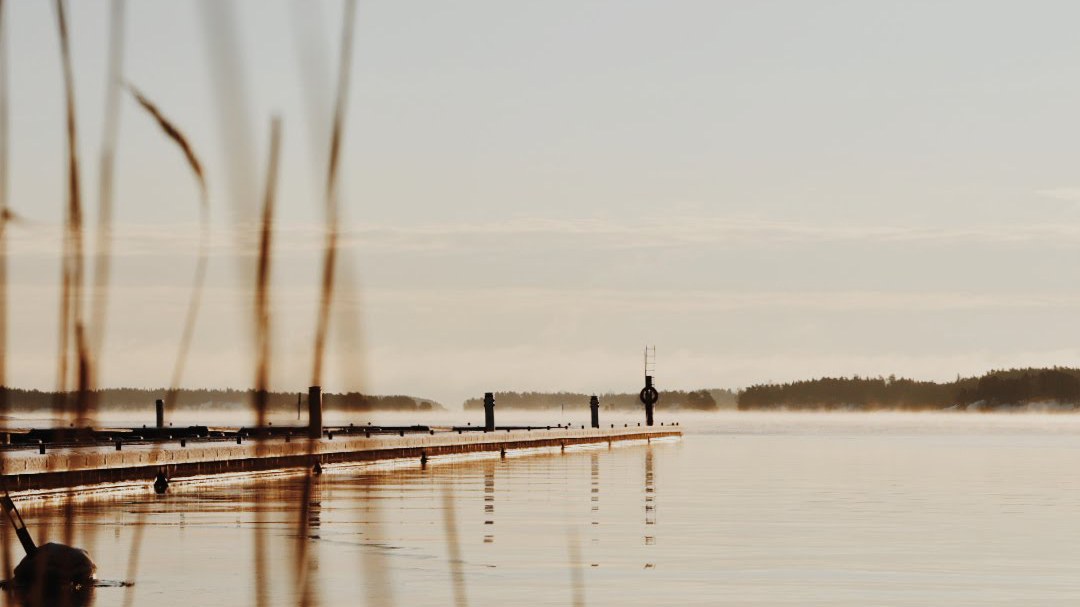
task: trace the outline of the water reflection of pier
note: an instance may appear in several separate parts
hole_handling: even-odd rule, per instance
[[[646,447],[644,458],[644,523],[645,527],[644,538],[644,545],[650,546],[655,544],[655,529],[652,528],[656,523],[656,512],[654,474],[653,453],[651,444]],[[648,562],[644,564],[644,568],[649,569],[654,567],[654,563]]]
[[[490,460],[484,462],[483,475],[484,473],[484,523],[486,532],[483,541],[486,544],[494,543],[494,518],[495,506],[494,502],[495,494],[495,473],[496,461]]]

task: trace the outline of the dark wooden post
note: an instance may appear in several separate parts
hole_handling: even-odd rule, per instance
[[[495,399],[493,393],[487,392],[484,397],[485,423],[485,432],[493,432],[495,429],[495,421],[494,417]]]
[[[653,413],[655,404],[658,400],[659,395],[657,390],[653,385],[653,376],[645,376],[646,384],[644,389],[640,392],[639,397],[645,407],[646,417],[646,425],[651,427],[654,423],[654,418]]]
[[[597,396],[593,395],[590,399],[591,419],[591,428],[599,428],[599,400]]]
[[[309,421],[308,434],[309,438],[316,439],[320,438],[322,434],[322,411],[321,386],[313,386],[309,388],[308,402],[309,414]]]
[[[157,399],[155,405],[156,403],[156,428],[164,428],[164,401],[161,399]]]

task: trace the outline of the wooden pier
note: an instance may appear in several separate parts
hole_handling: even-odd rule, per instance
[[[652,439],[682,436],[678,426],[630,427],[614,428],[566,428],[498,429],[491,431],[452,429],[437,431],[386,433],[325,433],[317,439],[287,437],[247,438],[237,435],[235,440],[195,441],[189,439],[145,442],[134,444],[98,444],[50,448],[10,449],[3,452],[3,481],[13,496],[109,484],[151,485],[159,474],[172,481],[223,474],[234,474],[310,468],[320,465],[412,458],[427,460],[442,455],[482,452],[502,452],[515,450]]]

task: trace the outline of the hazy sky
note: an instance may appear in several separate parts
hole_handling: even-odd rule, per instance
[[[898,374],[939,380],[1007,365],[1080,365],[1080,42],[1080,4],[1069,1],[732,1],[550,0],[360,1],[344,159],[345,247],[358,287],[337,303],[358,310],[363,339],[359,351],[336,346],[327,391],[362,386],[372,392],[424,395],[452,405],[486,390],[637,391],[643,344],[657,344],[660,388],[728,387],[821,375]],[[341,3],[260,0],[236,4],[248,121],[241,125],[219,121],[204,3],[129,1],[124,73],[188,134],[207,167],[215,229],[209,285],[186,376],[188,386],[247,387],[252,381],[248,277],[239,277],[223,134],[252,129],[251,165],[262,179],[269,117],[278,112],[285,124],[274,276],[275,389],[302,390],[308,384],[319,270],[322,160],[340,29]],[[178,152],[128,98],[124,100],[117,163],[115,267],[102,384],[158,387],[168,382],[194,264],[196,189]],[[10,54],[12,207],[28,221],[11,229],[11,384],[47,388],[55,385],[58,231],[64,198],[62,85],[52,2],[13,0],[6,4]],[[108,3],[82,0],[69,4],[87,214],[96,214],[96,176],[103,110]]]

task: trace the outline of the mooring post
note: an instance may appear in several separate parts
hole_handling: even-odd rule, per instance
[[[645,386],[639,394],[639,398],[645,407],[646,417],[646,425],[651,427],[654,423],[653,415],[655,403],[658,401],[658,392],[653,385],[653,377],[650,375],[645,375]]]
[[[495,400],[493,392],[486,392],[484,398],[485,422],[485,432],[493,432],[495,429],[495,421],[494,416]]]
[[[155,403],[156,407],[156,428],[164,428],[164,401],[161,399],[157,399]]]
[[[308,401],[309,413],[309,421],[308,436],[312,439],[319,439],[322,435],[322,411],[321,386],[311,386],[309,389]]]
[[[599,429],[599,401],[598,396],[594,395],[590,397],[591,420],[591,427]]]
[[[4,495],[0,500],[4,513],[14,526],[18,538],[25,552],[29,556],[35,553],[37,548],[17,509],[11,499],[8,495]]]

